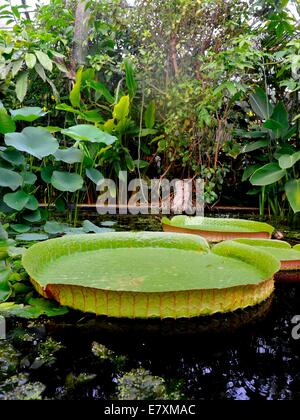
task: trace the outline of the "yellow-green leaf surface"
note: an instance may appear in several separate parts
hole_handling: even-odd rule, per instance
[[[215,232],[235,232],[239,233],[244,232],[265,232],[271,234],[274,232],[274,228],[271,226],[265,223],[248,220],[238,219],[216,218],[199,217],[179,216],[175,216],[171,221],[166,217],[162,219],[162,223],[168,225],[176,227],[194,230],[208,231]]]
[[[280,269],[278,260],[261,250],[257,250],[250,246],[228,242],[225,247],[215,247],[212,253],[207,243],[203,238],[190,235],[151,233],[110,233],[91,235],[78,235],[50,240],[33,246],[23,255],[23,263],[37,290],[46,297],[54,298],[62,304],[87,312],[117,317],[140,318],[158,317],[163,318],[191,317],[229,311],[257,304],[269,297],[274,287],[273,276]]]
[[[271,254],[280,261],[287,261],[291,262],[296,261],[300,261],[300,246],[293,247],[288,243],[283,241],[275,240],[253,239],[238,239],[234,241],[242,244],[246,244],[251,246],[256,247],[270,253]]]

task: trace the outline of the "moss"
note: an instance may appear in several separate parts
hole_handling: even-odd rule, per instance
[[[42,400],[42,395],[45,389],[45,385],[40,382],[29,382],[29,376],[25,374],[21,374],[19,375],[13,376],[8,379],[0,385],[0,400]]]
[[[98,342],[93,342],[92,345],[92,352],[101,362],[105,361],[109,361],[113,363],[117,369],[119,369],[124,366],[126,361],[126,357],[125,356],[116,354],[116,353],[105,346],[105,345],[97,343]]]
[[[19,359],[20,355],[18,351],[9,343],[5,341],[0,341],[0,381],[4,380],[8,377],[16,373],[17,370],[19,365]]]
[[[122,400],[164,400],[168,399],[168,396],[165,382],[163,378],[156,376],[150,375],[152,374],[148,371],[141,368],[139,369],[135,369],[125,374],[120,378],[118,382],[117,393],[117,399]]]

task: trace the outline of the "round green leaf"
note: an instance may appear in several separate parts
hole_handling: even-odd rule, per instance
[[[17,189],[18,187],[22,185],[23,181],[21,176],[17,173],[9,169],[1,168],[0,166],[0,186],[3,187],[8,187],[13,191]]]
[[[41,159],[46,156],[48,156],[55,153],[59,146],[57,140],[48,132],[40,128],[34,127],[27,127],[20,133],[10,133],[5,135],[5,141],[6,145],[15,147],[18,150],[26,152],[35,157]]]
[[[24,214],[22,215],[23,219],[29,222],[34,223],[39,222],[41,219],[41,213],[40,209],[38,209],[34,211],[33,212]]]
[[[25,208],[33,211],[37,210],[39,207],[39,203],[37,199],[32,195],[31,195],[27,203],[26,202]]]
[[[32,241],[41,241],[46,240],[48,239],[48,235],[44,234],[32,233],[26,233],[16,236],[16,240],[21,241],[27,242]]]
[[[81,176],[75,173],[63,172],[58,171],[54,171],[51,180],[53,187],[60,191],[67,192],[74,192],[82,188],[83,184],[83,180]]]
[[[13,193],[8,193],[4,195],[3,200],[6,205],[15,210],[20,211],[24,209],[30,198],[30,195],[21,190],[18,191]]]
[[[81,162],[83,158],[83,154],[81,150],[74,148],[71,148],[67,149],[59,149],[55,152],[54,156],[57,161],[61,161],[66,163],[69,164],[79,163]]]
[[[254,173],[251,177],[250,180],[251,184],[257,186],[264,186],[272,184],[277,182],[283,178],[286,174],[286,171],[281,168],[280,167],[277,163],[270,163],[260,168],[256,171]]]
[[[34,174],[30,172],[26,172],[23,176],[23,179],[24,185],[34,185],[37,179],[37,176]]]
[[[16,166],[24,166],[26,162],[25,159],[25,158],[22,153],[16,150],[12,149],[6,149],[5,151],[1,152],[0,157],[1,155],[1,158],[13,165]]]
[[[86,124],[87,125],[77,125],[61,131],[61,133],[70,137],[77,141],[86,141],[94,143],[99,143],[107,145],[113,144],[117,139],[116,137],[111,135],[108,133],[104,132],[95,126]]]
[[[25,233],[29,232],[30,228],[30,226],[29,225],[21,224],[14,224],[9,226],[16,232],[22,234],[20,233]]]
[[[32,122],[36,120],[41,117],[45,116],[48,113],[43,111],[40,107],[25,107],[18,109],[14,110],[10,110],[10,112],[11,116],[14,121],[21,121]]]
[[[43,167],[41,171],[41,177],[44,182],[48,184],[52,183],[51,182],[52,175],[54,170],[54,167],[52,165],[48,165],[50,166]]]

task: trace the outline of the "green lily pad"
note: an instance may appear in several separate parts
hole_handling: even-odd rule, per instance
[[[16,232],[21,234],[22,233],[26,233],[30,231],[31,227],[29,225],[23,224],[13,224],[9,226]]]
[[[283,241],[275,240],[253,239],[237,239],[236,242],[253,246],[268,252],[276,258],[282,263],[282,270],[291,270],[300,269],[300,246],[293,247],[288,243]]]
[[[44,234],[32,233],[25,233],[17,236],[16,235],[16,240],[25,242],[38,241],[43,241],[48,239],[49,238],[48,235]]]
[[[162,220],[163,227],[165,231],[170,231],[197,234],[207,238],[209,241],[216,242],[228,239],[235,239],[241,237],[257,237],[270,238],[275,229],[268,224],[249,220],[237,219],[197,217],[176,216],[171,220],[165,217]]]
[[[190,235],[154,233],[106,233],[102,234],[70,236],[51,240],[35,245],[27,250],[23,257],[23,264],[39,293],[46,297],[53,298],[64,305],[87,312],[117,317],[140,318],[158,317],[163,318],[191,317],[229,311],[257,304],[270,296],[274,287],[273,277],[280,265],[277,259],[265,252],[249,246],[228,241],[226,245],[220,244],[211,252],[207,242],[202,238]]]

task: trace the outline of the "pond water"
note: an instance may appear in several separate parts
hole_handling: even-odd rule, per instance
[[[300,340],[295,340],[292,335],[293,326],[292,319],[300,313],[300,283],[277,283],[274,296],[258,307],[224,316],[181,321],[168,320],[155,322],[114,320],[73,312],[64,317],[34,321],[25,321],[14,319],[7,319],[7,340],[0,340],[0,399],[26,398],[61,399],[101,399],[122,398],[151,399],[155,398],[196,399],[300,399]],[[103,228],[117,230],[161,230],[159,218],[142,217],[101,218]],[[287,237],[294,242],[299,242],[297,233],[286,230]]]

